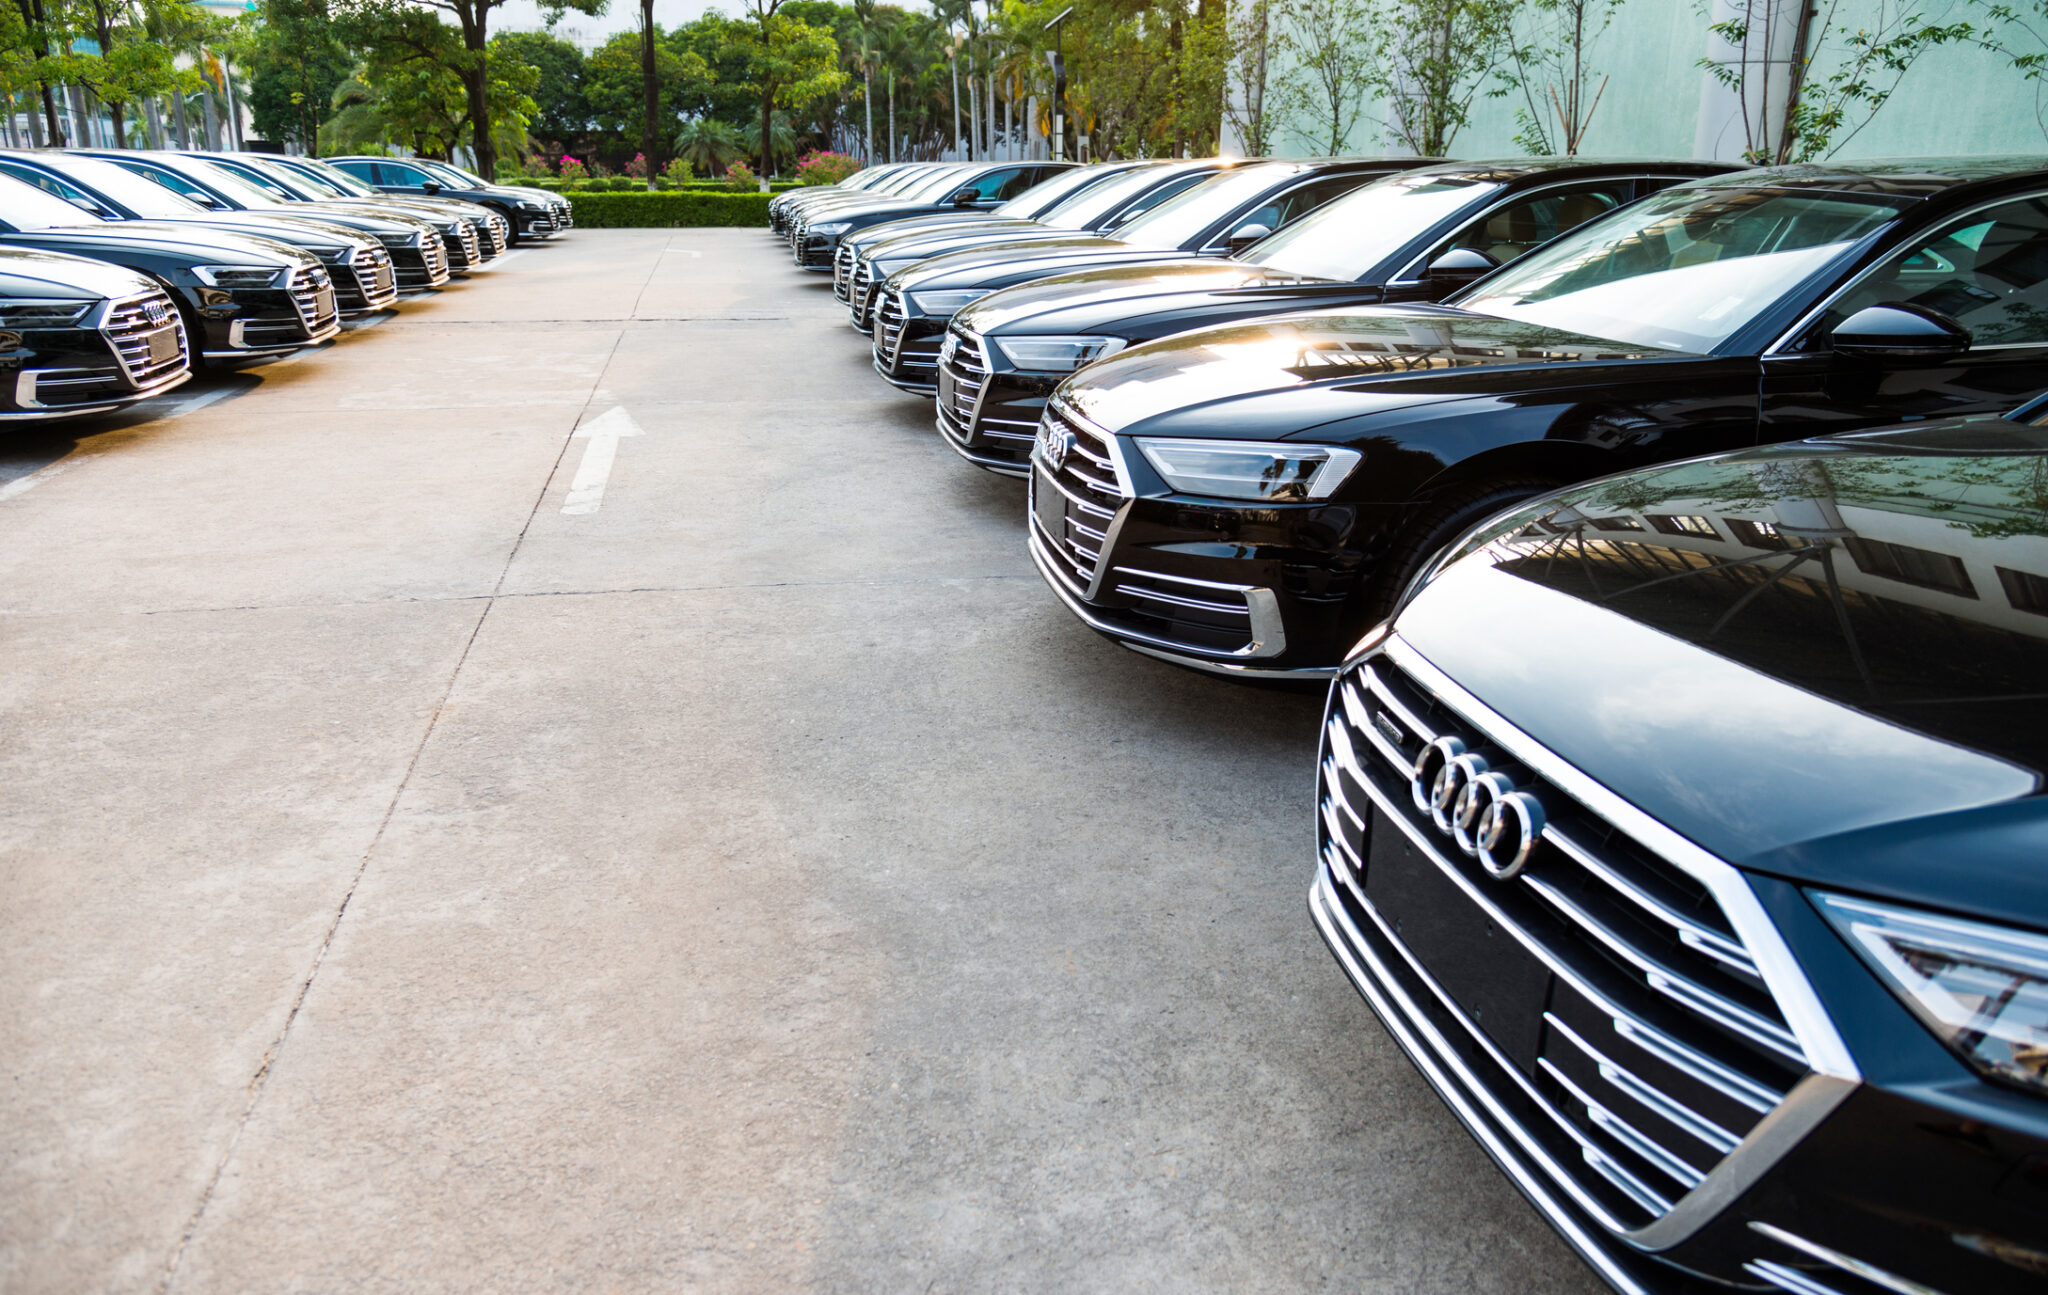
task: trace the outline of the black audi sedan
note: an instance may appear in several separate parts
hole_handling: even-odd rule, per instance
[[[1041,279],[983,297],[956,314],[941,345],[937,400],[938,428],[955,450],[970,461],[1003,474],[1024,476],[1044,401],[1058,382],[1084,364],[1135,344],[1198,328],[1300,309],[1436,299],[1584,222],[1677,182],[1735,169],[1718,163],[1592,160],[1560,157],[1444,164],[1381,178],[1331,202],[1236,256],[1099,268]]]
[[[769,227],[778,236],[785,234],[788,214],[804,200],[813,200],[828,194],[856,193],[872,190],[920,165],[916,163],[895,163],[866,166],[838,184],[809,186],[775,195],[768,204]]]
[[[335,157],[326,161],[383,193],[412,197],[444,197],[470,202],[489,208],[508,221],[512,243],[545,240],[574,226],[569,200],[540,189],[492,184],[459,169],[417,158]]]
[[[0,247],[0,421],[44,420],[103,412],[176,388],[191,377],[188,341],[177,308],[159,284],[145,275],[113,265],[62,254]]]
[[[858,195],[807,210],[796,222],[791,240],[794,263],[804,269],[831,273],[839,240],[847,233],[910,217],[943,213],[989,213],[1049,178],[1073,168],[1067,163],[1036,162],[970,165],[934,173],[926,182],[899,195]]]
[[[992,245],[1066,239],[1093,234],[1105,236],[1194,185],[1238,163],[1215,158],[1177,161],[1159,160],[1130,164],[1102,184],[1090,187],[1031,220],[1006,219],[977,226],[887,234],[889,227],[870,232],[871,241],[856,236],[857,250],[849,254],[843,244],[835,262],[835,293],[843,273],[850,325],[863,334],[871,331],[876,299],[882,284],[893,274],[936,256]]]
[[[396,197],[368,185],[325,160],[294,156],[276,156],[263,159],[278,168],[334,189],[333,199],[386,201],[419,210],[441,233],[443,254],[450,274],[463,273],[502,254],[510,242],[510,222],[493,210],[463,200],[419,197]]]
[[[1481,525],[1430,567],[1393,618],[1363,641],[1332,686],[1322,734],[1311,916],[1337,961],[1429,1082],[1538,1210],[1616,1290],[1981,1295],[2048,1287],[2048,693],[2048,432],[2038,411],[2010,419],[1960,419],[1770,446],[1611,477],[1549,495]]]
[[[892,275],[882,285],[875,310],[873,353],[876,371],[901,390],[932,394],[942,336],[956,311],[998,289],[1077,270],[1165,261],[1192,255],[1218,257],[1240,251],[1337,197],[1385,175],[1418,165],[1413,159],[1316,159],[1249,163],[1213,175],[1104,236],[1077,235],[1059,239],[993,244],[940,255]]]
[[[90,216],[71,204],[27,183],[0,175],[0,246],[69,254],[124,267],[162,284],[181,313],[195,363],[216,364],[281,355],[334,337],[341,327],[331,280],[317,258],[289,245],[254,235],[198,225],[149,222],[110,222]]]
[[[366,196],[344,190],[327,177],[295,169],[274,158],[243,154],[206,154],[207,161],[290,205],[305,205],[311,212],[330,206],[372,214],[400,214],[426,225],[409,236],[384,238],[403,292],[419,292],[445,285],[452,276],[450,248],[465,259],[462,269],[474,268],[468,254],[473,238],[478,260],[486,263],[504,252],[509,244],[509,227],[501,217],[475,204],[399,199],[370,190]]]
[[[1034,455],[1031,551],[1054,593],[1085,623],[1136,649],[1225,674],[1328,674],[1438,547],[1491,512],[1560,484],[1677,458],[1917,418],[2000,411],[2048,387],[2048,158],[1899,159],[1754,170],[1677,185],[1586,225],[1480,280],[1443,306],[1380,306],[1297,313],[1187,333],[1125,350],[1076,373],[1050,398]]]
[[[111,220],[193,224],[248,233],[287,244],[315,255],[327,268],[342,316],[357,317],[389,306],[399,296],[392,259],[380,239],[387,236],[417,235],[413,222],[340,223],[322,218],[321,211],[298,213],[209,209],[135,172],[92,156],[44,150],[0,153],[0,173],[39,187],[87,212]]]

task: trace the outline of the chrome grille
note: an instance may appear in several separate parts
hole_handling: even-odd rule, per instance
[[[937,402],[941,428],[950,438],[963,443],[972,435],[979,401],[987,382],[989,370],[981,338],[957,329],[949,329],[939,355],[940,378]],[[1022,440],[1029,441],[1035,433],[1035,429],[1023,433]]]
[[[1498,1098],[1527,1112],[1517,1131],[1536,1162],[1604,1225],[1618,1232],[1644,1227],[1671,1212],[1780,1103],[1808,1069],[1805,1054],[1748,949],[1707,887],[1526,766],[1383,654],[1345,673],[1331,692],[1319,779],[1319,849],[1322,862],[1460,1019],[1515,1087]],[[1375,903],[1404,868],[1418,869],[1446,897],[1439,910],[1467,903],[1525,951],[1513,957],[1549,979],[1539,1020],[1475,1019],[1443,985],[1471,976],[1500,980],[1514,973],[1503,956],[1474,971],[1432,966],[1402,941],[1399,911],[1389,920]],[[1441,738],[1540,803],[1544,817],[1525,866],[1504,881],[1490,874],[1454,833],[1474,826],[1428,804],[1413,784],[1419,759]],[[1526,1027],[1527,1054],[1513,1040]],[[1374,867],[1391,869],[1375,888]]]
[[[476,266],[480,261],[480,245],[475,227],[464,221],[459,227],[459,238],[461,246],[462,260],[461,264],[465,267]]]
[[[358,285],[363,308],[378,309],[395,301],[397,294],[396,276],[391,257],[382,246],[357,251],[350,266]]]
[[[879,361],[890,368],[894,367],[898,358],[906,323],[906,307],[900,293],[886,293],[876,311],[874,338],[874,350]]]
[[[291,273],[287,288],[304,329],[308,335],[317,335],[335,326],[337,321],[331,281],[324,269],[313,267],[298,267]]]
[[[1049,405],[1040,432],[1041,452],[1034,455],[1030,484],[1029,514],[1034,537],[1052,562],[1056,575],[1076,596],[1087,597],[1094,588],[1111,527],[1126,498],[1107,437],[1060,410]],[[1053,437],[1072,439],[1062,461],[1055,468],[1041,451]]]
[[[111,302],[99,330],[114,354],[128,385],[137,389],[148,387],[189,367],[189,342],[179,313],[166,293],[152,292]],[[175,353],[152,361],[151,356],[159,339],[167,335],[176,340]]]
[[[853,325],[857,330],[865,332],[872,328],[875,299],[879,289],[873,278],[874,268],[871,262],[861,259],[853,269],[849,292],[849,306]]]
[[[487,212],[485,222],[490,244],[490,256],[495,257],[503,253],[508,243],[510,233],[509,222],[503,217],[494,212]]]
[[[833,286],[835,298],[844,304],[850,300],[849,285],[855,261],[854,248],[843,241],[835,253],[833,264]]]
[[[1112,568],[1104,583],[1103,595],[1117,595],[1130,601],[1134,627],[1148,631],[1164,642],[1208,652],[1242,653],[1255,645],[1256,635],[1247,586],[1228,584],[1120,565]]]
[[[421,251],[429,286],[445,282],[449,271],[448,254],[444,236],[437,232],[422,238]]]
[[[573,210],[573,205],[567,202],[559,202],[552,207],[552,212],[557,232],[569,230],[574,227]]]

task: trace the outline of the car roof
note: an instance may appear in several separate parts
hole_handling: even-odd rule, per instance
[[[1899,157],[1824,163],[1807,163],[1750,169],[1692,183],[1690,187],[1773,188],[1811,189],[1925,198],[1969,184],[2014,178],[2033,173],[2048,173],[2048,155],[1989,155],[1953,157]]]
[[[1706,177],[1743,169],[1738,164],[1699,160],[1649,157],[1536,156],[1455,161],[1416,167],[1413,174],[1451,176],[1478,181],[1506,183],[1522,179],[1564,173],[1613,171],[1631,174],[1688,174]]]

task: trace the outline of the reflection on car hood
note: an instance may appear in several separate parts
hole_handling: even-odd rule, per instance
[[[1049,259],[1080,254],[1137,253],[1147,251],[1116,240],[1089,235],[1070,234],[1059,238],[1012,241],[980,245],[941,255],[920,262],[901,276],[900,286],[913,287],[942,278],[955,277],[987,267],[1006,268],[1031,260]]]
[[[1332,282],[1323,278],[1286,273],[1230,260],[1192,258],[1130,265],[1121,264],[1055,275],[994,293],[971,306],[961,315],[962,325],[980,333],[997,330],[1014,321],[1057,309],[1090,307],[1125,302],[1137,303],[1147,297],[1272,285]]]
[[[1397,618],[1402,637],[1490,706],[1608,787],[1718,855],[1796,878],[1997,915],[2022,894],[2048,919],[2048,802],[2036,796],[2048,758],[2048,431],[1995,420],[1978,420],[1778,446],[1614,477],[1549,497],[1502,518],[1461,548]]]
[[[248,264],[310,265],[319,263],[312,254],[259,234],[204,225],[125,221],[84,226],[68,226],[1,235],[10,244],[76,249],[134,249],[175,256],[189,256],[199,263],[226,256],[244,258]]]
[[[1606,362],[1679,357],[1683,354],[1438,307],[1366,307],[1296,313],[1193,331],[1132,348],[1086,368],[1062,385],[1061,392],[1070,409],[1109,431],[1121,431],[1170,411],[1286,390],[1301,393],[1303,427],[1344,415],[1337,400],[1326,400],[1329,412],[1315,413],[1315,396],[1371,392],[1385,399],[1469,394],[1469,387],[1439,380],[1477,370],[1579,363]],[[1435,392],[1424,388],[1429,379],[1438,379]]]
[[[24,248],[0,248],[0,296],[90,299],[126,296],[153,290],[157,284],[134,271],[103,262],[57,253]]]

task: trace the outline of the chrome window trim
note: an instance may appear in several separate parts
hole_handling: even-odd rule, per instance
[[[1833,354],[1829,351],[1793,351],[1785,349],[1804,330],[1826,313],[1832,305],[1885,262],[1881,259],[1840,285],[1822,300],[1803,314],[1775,340],[1761,352],[1762,356],[1814,356]],[[2029,198],[2048,202],[2048,189],[1987,199],[1975,205],[1950,214],[1947,218],[1929,227],[1931,231],[1948,228],[1955,221],[1967,218],[1986,210]],[[2028,349],[2048,346],[2048,339],[2033,343],[2006,343],[1981,346],[1972,345],[1965,354],[2004,349]],[[1911,209],[1902,209],[1901,216]],[[1894,245],[1893,252],[1902,245]]]
[[[1383,652],[1451,707],[1547,780],[1708,889],[1755,961],[1757,968],[1816,1074],[1853,1083],[1861,1081],[1860,1071],[1821,1002],[1740,871],[1630,803],[1540,744],[1446,675],[1396,632],[1385,641]]]

